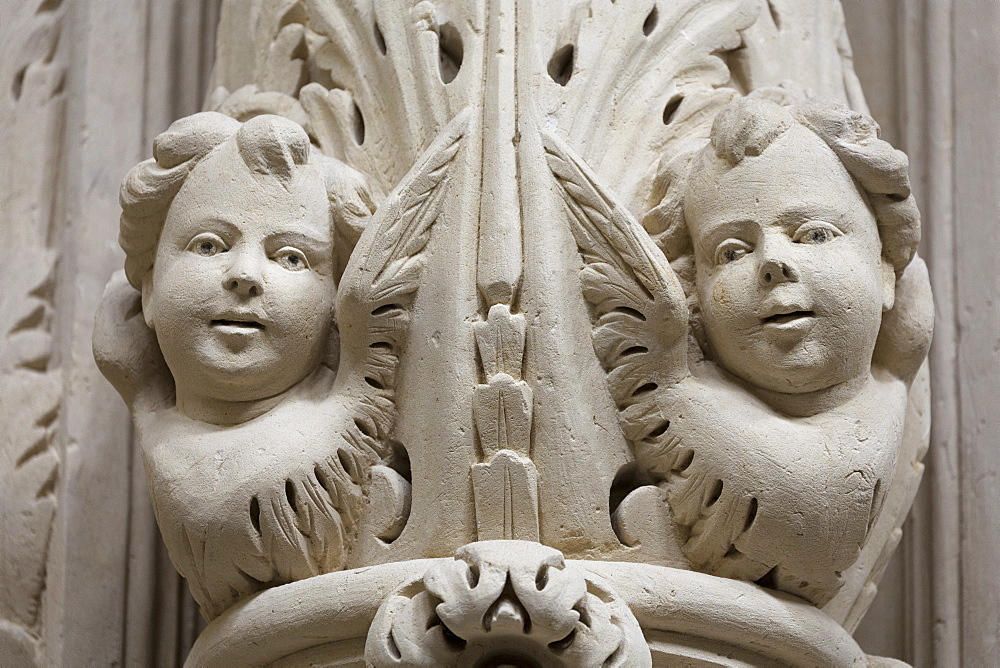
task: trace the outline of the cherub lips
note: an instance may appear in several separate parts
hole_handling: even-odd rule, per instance
[[[773,314],[762,319],[763,324],[787,324],[801,319],[814,317],[814,312],[810,310],[795,310],[789,312]]]
[[[210,322],[210,326],[215,329],[228,333],[248,334],[266,329],[264,324],[249,317],[246,318],[236,317],[215,319]]]
[[[811,310],[800,308],[797,306],[789,306],[785,307],[771,308],[761,320],[762,325],[782,329],[796,329],[812,322],[815,316],[815,312]]]

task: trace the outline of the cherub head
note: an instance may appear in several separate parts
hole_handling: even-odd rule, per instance
[[[662,167],[656,195],[662,200],[643,218],[683,282],[688,296],[694,333],[706,354],[731,373],[763,392],[783,395],[819,392],[868,378],[883,311],[893,306],[895,281],[914,255],[919,238],[919,214],[910,193],[906,156],[879,138],[875,121],[831,101],[802,100],[787,107],[757,96],[732,101],[716,117],[709,140],[679,154]]]
[[[134,167],[121,185],[121,244],[126,253],[126,274],[130,283],[142,293],[143,318],[153,330],[175,383],[178,409],[192,417],[213,421],[212,411],[221,404],[259,401],[283,394],[318,367],[326,353],[336,289],[335,228],[348,215],[370,213],[372,207],[359,176],[343,164],[317,153],[300,125],[278,116],[260,116],[243,123],[212,111],[180,119],[154,141],[154,158]]]

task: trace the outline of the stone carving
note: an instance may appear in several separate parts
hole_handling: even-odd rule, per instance
[[[690,530],[684,551],[696,566],[721,575],[760,581],[823,605],[839,589],[842,571],[853,564],[880,510],[895,469],[910,384],[927,353],[932,323],[926,272],[919,260],[906,274],[919,239],[919,216],[909,191],[905,157],[877,138],[872,120],[820,99],[786,108],[757,96],[731,102],[717,116],[708,146],[675,156],[663,169],[663,201],[644,218],[684,279],[686,291],[635,221],[553,137],[550,141],[550,163],[566,194],[585,261],[582,282],[595,317],[594,343],[639,462],[666,485],[673,516]],[[700,345],[689,369],[688,312],[694,337]]]
[[[96,359],[132,409],[160,529],[210,624],[192,655],[197,662],[303,664],[334,661],[390,665],[644,665],[681,658],[723,665],[866,662],[845,629],[861,616],[919,478],[921,377],[933,319],[926,272],[915,252],[920,227],[902,155],[880,139],[853,79],[839,9],[744,0],[548,3],[517,1],[382,3],[283,0],[224,4],[217,81],[204,113],[178,121],[155,141],[153,159],[134,168],[122,188],[125,275],[110,284],[95,334]],[[782,43],[808,31],[812,20],[825,27],[814,62],[836,55],[836,72],[776,57]],[[764,609],[783,616],[776,638],[762,643]],[[773,88],[784,72],[800,81]],[[831,100],[799,91],[813,85]]]
[[[508,304],[495,304],[490,308],[488,321],[475,323],[477,347],[488,382],[475,387],[473,410],[485,462],[473,465],[472,478],[476,507],[477,534],[481,540],[500,539],[539,540],[537,470],[529,457],[533,398],[532,389],[522,378],[525,323],[523,314],[512,315]]]
[[[5,118],[0,133],[6,152],[0,171],[0,294],[0,509],[0,652],[0,657],[12,665],[41,665],[42,612],[51,540],[59,505],[60,457],[56,441],[63,396],[63,370],[53,354],[55,299],[55,278],[58,256],[53,240],[60,234],[56,192],[59,178],[61,125],[65,106],[66,47],[59,48],[66,10],[57,3],[27,2],[4,10],[0,28],[6,55],[0,62],[0,77],[6,94],[0,97],[0,110]]]
[[[314,153],[300,125],[276,116],[259,116],[243,124],[211,111],[179,121],[157,139],[154,159],[136,167],[123,184],[122,244],[127,254],[126,275],[132,287],[119,280],[110,284],[94,339],[99,366],[131,404],[158,520],[174,564],[186,579],[208,619],[251,592],[343,567],[376,463],[398,498],[381,502],[406,506],[408,484],[392,471],[393,454],[389,438],[394,410],[394,375],[406,333],[407,310],[419,285],[423,251],[437,217],[450,163],[458,150],[463,124],[459,117],[382,206],[355,248],[334,307],[336,254],[334,238],[351,234],[350,216],[362,212],[366,197],[358,176],[341,163]],[[339,366],[330,333],[335,311],[341,323]]]
[[[43,249],[36,256],[43,271],[48,270],[41,284],[30,291],[21,303],[13,303],[10,311],[4,310],[2,316],[12,315],[11,320],[0,326],[4,341],[0,362],[0,390],[5,398],[0,404],[0,422],[4,427],[0,442],[0,479],[2,483],[4,512],[0,516],[0,634],[0,655],[33,666],[38,660],[37,638],[43,594],[46,584],[46,566],[57,505],[56,489],[60,463],[54,443],[60,409],[61,379],[57,368],[51,362],[52,282],[55,255]]]
[[[420,583],[408,586],[384,600],[368,633],[365,659],[374,666],[508,665],[581,666],[651,666],[651,657],[638,623],[627,606],[600,578],[566,563],[561,552],[536,543],[520,541],[486,541],[468,545],[457,552],[454,560],[445,560],[429,568]]]

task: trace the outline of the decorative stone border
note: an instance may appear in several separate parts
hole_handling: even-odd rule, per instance
[[[793,665],[854,666],[877,665],[834,620],[804,601],[747,583],[679,569],[632,563],[565,560],[557,550],[522,541],[489,541],[464,545],[453,559],[427,559],[387,564],[324,575],[267,590],[236,605],[211,623],[199,638],[186,662],[187,666],[346,665],[475,665],[503,646],[543,665],[647,665],[683,659],[713,665]],[[547,650],[550,637],[562,641],[575,625],[578,634],[562,656]],[[446,638],[449,632],[479,654],[450,650]],[[386,640],[392,631],[400,657],[394,658]],[[454,614],[461,607],[476,608],[480,615]],[[608,636],[619,640],[615,649],[605,647]],[[648,650],[635,644],[641,630]],[[536,580],[543,572],[547,578],[540,590]],[[532,620],[531,632],[524,632],[526,616]],[[581,623],[580,610],[589,614],[588,623]],[[478,581],[468,577],[478,570]]]

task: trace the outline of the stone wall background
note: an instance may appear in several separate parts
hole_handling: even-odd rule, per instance
[[[5,665],[179,665],[200,628],[195,609],[160,545],[124,405],[96,369],[89,350],[92,319],[105,282],[123,260],[117,244],[118,184],[129,167],[149,155],[152,139],[175,118],[197,111],[208,86],[220,0],[0,0],[0,320],[0,660]],[[931,269],[939,317],[932,354],[933,425],[924,484],[877,598],[856,636],[866,650],[924,666],[988,665],[1000,648],[1000,581],[994,571],[1000,555],[1000,271],[1000,181],[1000,133],[996,122],[1000,91],[1000,3],[956,0],[843,0],[856,66],[872,111],[887,138],[910,155],[916,194],[924,216],[923,254]]]
[[[123,261],[117,242],[119,183],[129,167],[149,155],[152,139],[175,118],[198,110],[207,85],[219,2],[184,0],[2,0],[0,10],[0,300],[0,560],[0,665],[179,666],[198,629],[194,609],[160,546],[139,462],[131,447],[131,428],[126,409],[94,365],[90,343],[93,315],[109,276]]]
[[[903,541],[882,583],[880,593],[856,636],[867,650],[899,657],[919,666],[991,665],[1000,646],[1000,581],[994,569],[1000,553],[1000,416],[997,411],[1000,386],[1000,266],[995,257],[1000,245],[1000,195],[997,111],[1000,101],[1000,3],[954,0],[843,0],[858,73],[871,108],[889,140],[909,154],[915,193],[925,222],[921,253],[930,267],[937,312],[935,339],[930,356],[932,383],[932,433],[923,485],[905,527]]]

